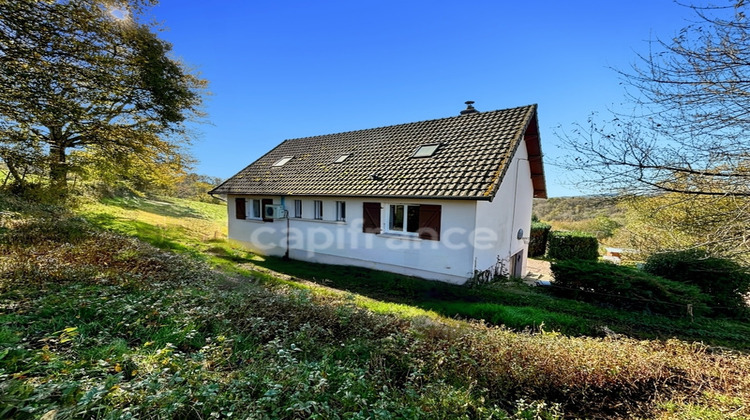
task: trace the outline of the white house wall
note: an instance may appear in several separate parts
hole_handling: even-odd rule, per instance
[[[357,266],[461,284],[474,273],[474,232],[476,212],[476,201],[432,200],[400,200],[317,197],[256,197],[246,196],[248,213],[252,208],[252,199],[272,198],[275,204],[284,204],[290,215],[294,216],[294,199],[303,199],[303,219],[290,218],[290,255],[292,259],[331,264]],[[234,196],[228,196],[229,238],[240,242],[250,250],[263,255],[283,256],[286,250],[286,219],[270,222],[237,219],[235,213]],[[428,204],[441,206],[441,229],[439,241],[423,240],[415,236],[388,233],[389,204]],[[363,202],[381,202],[381,234],[363,233]],[[335,221],[337,200],[346,201],[346,222]],[[313,200],[323,200],[323,220],[313,220]]]
[[[498,257],[504,261],[506,270],[510,268],[509,257],[519,252],[523,252],[521,273],[526,273],[526,259],[528,244],[522,239],[517,239],[518,230],[523,229],[523,237],[528,238],[530,230],[533,198],[533,187],[525,142],[522,141],[517,150],[496,195],[492,202],[484,201],[477,202],[476,211],[477,228],[478,232],[487,232],[485,238],[493,238],[493,246],[475,246],[475,255],[477,269],[484,270],[491,268],[496,264]]]

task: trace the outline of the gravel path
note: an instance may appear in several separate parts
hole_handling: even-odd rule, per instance
[[[549,281],[553,280],[552,273],[550,269],[550,262],[541,260],[533,259],[528,259],[527,264],[527,273],[524,278],[529,281],[547,280]]]

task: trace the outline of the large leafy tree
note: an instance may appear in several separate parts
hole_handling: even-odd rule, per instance
[[[750,232],[748,232],[747,216],[750,211],[750,200],[727,196],[687,196],[677,193],[666,193],[658,195],[641,197],[628,197],[624,204],[627,208],[625,225],[615,234],[615,243],[638,250],[647,255],[669,250],[700,249],[707,251],[709,255],[727,257],[750,265]]]
[[[634,113],[630,114],[614,113],[608,121],[594,116],[587,123],[560,135],[573,157],[563,164],[584,174],[585,186],[608,193],[617,192],[636,198],[634,202],[643,213],[643,221],[661,221],[653,227],[668,226],[666,218],[678,222],[682,232],[700,232],[691,243],[682,236],[672,244],[684,247],[707,247],[717,250],[750,250],[747,234],[736,227],[750,225],[750,72],[750,24],[746,17],[747,6],[744,0],[737,0],[730,6],[688,6],[695,12],[695,19],[672,39],[652,41],[648,54],[641,55],[631,70],[621,72]],[[643,197],[655,198],[652,204],[644,205]]]
[[[157,37],[154,26],[140,22],[145,10],[156,1],[148,0],[0,0],[0,87],[0,156],[12,173],[17,172],[18,163],[31,161],[46,165],[51,186],[62,193],[66,190],[69,171],[76,169],[76,162],[92,164],[98,159],[69,159],[70,150],[84,151],[91,157],[128,157],[149,159],[174,155],[187,140],[185,122],[199,115],[205,83],[170,55],[171,45]]]

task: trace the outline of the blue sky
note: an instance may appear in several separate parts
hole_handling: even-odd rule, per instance
[[[209,81],[211,94],[206,101],[209,123],[195,127],[199,135],[191,151],[198,160],[197,173],[228,178],[285,139],[347,131],[458,115],[466,100],[474,100],[476,109],[486,111],[537,103],[549,196],[580,195],[563,170],[551,164],[566,157],[555,134],[556,127],[569,128],[576,122],[583,123],[592,112],[606,113],[607,108],[619,106],[625,96],[618,74],[610,68],[628,69],[638,54],[648,52],[648,39],[670,39],[691,19],[691,12],[669,0],[591,1],[369,1],[230,1],[164,0],[150,12],[165,27],[162,37],[174,45],[174,54]]]

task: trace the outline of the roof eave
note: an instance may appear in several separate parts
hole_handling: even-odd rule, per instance
[[[529,123],[524,135],[527,151],[531,177],[534,193],[533,198],[547,198],[546,181],[543,165],[543,155],[542,151],[539,131],[537,114],[535,109],[533,117]]]
[[[547,198],[546,183],[543,168],[542,156],[537,114],[537,105],[533,104],[529,110],[529,114],[524,125],[517,135],[510,154],[510,160],[514,156],[521,141],[525,141],[533,188],[533,198]],[[497,193],[501,184],[510,165],[506,164],[502,169],[502,173],[498,176],[493,184],[488,191],[488,200],[492,201]]]
[[[464,196],[416,195],[367,195],[345,194],[318,194],[306,193],[300,194],[276,192],[259,192],[237,191],[228,191],[214,194],[221,194],[227,196],[231,195],[236,196],[240,195],[251,196],[262,196],[266,197],[271,196],[298,197],[332,197],[371,199],[389,199],[412,200],[451,200],[462,201],[491,201],[490,196]]]

